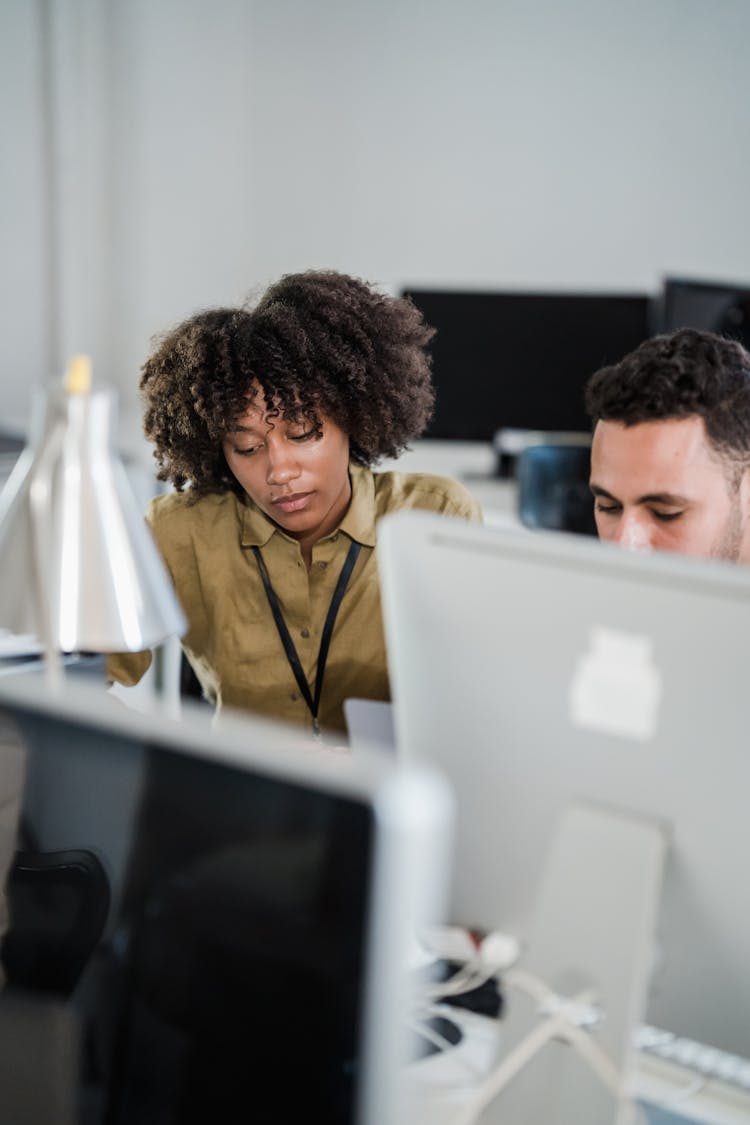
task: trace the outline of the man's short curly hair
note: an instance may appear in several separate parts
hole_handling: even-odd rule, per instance
[[[719,456],[741,468],[750,463],[750,355],[738,341],[697,329],[683,328],[670,334],[658,335],[647,340],[616,364],[602,368],[592,375],[586,387],[585,403],[592,420],[616,421],[631,426],[645,422],[674,419],[697,415],[703,419],[708,439]]]
[[[144,431],[154,445],[159,477],[181,490],[189,484],[195,497],[211,492],[242,491],[225,463],[221,443],[252,402],[254,384],[261,389],[270,413],[310,419],[318,426],[321,413],[331,418],[349,437],[352,459],[366,465],[397,455],[425,429],[435,404],[427,346],[434,333],[410,299],[385,296],[363,281],[334,271],[309,271],[285,276],[269,288],[254,307],[214,309],[198,313],[164,335],[142,369],[140,387],[145,406]]]

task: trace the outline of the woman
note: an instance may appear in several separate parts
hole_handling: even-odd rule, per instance
[[[176,490],[152,500],[147,516],[189,622],[182,646],[207,698],[216,703],[248,708],[279,719],[343,730],[343,702],[347,697],[390,698],[375,552],[377,519],[403,508],[420,508],[472,519],[481,519],[479,505],[459,483],[433,476],[372,472],[370,466],[384,457],[396,457],[427,425],[434,400],[427,345],[433,334],[411,301],[384,296],[360,280],[334,272],[312,271],[284,277],[269,289],[254,309],[217,309],[195,315],[165,336],[144,366],[140,387],[145,401],[145,433],[154,444],[159,476]],[[110,677],[128,685],[137,681],[151,662],[149,653],[110,658]]]

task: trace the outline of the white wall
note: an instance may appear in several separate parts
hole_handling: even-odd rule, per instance
[[[92,351],[98,372],[120,386],[126,441],[138,449],[137,379],[152,334],[202,306],[235,301],[289,270],[329,265],[397,289],[404,284],[579,289],[655,290],[664,272],[743,281],[750,280],[750,231],[744,220],[749,167],[750,72],[744,59],[750,35],[750,4],[743,0],[434,0],[5,0],[0,7],[0,47],[4,88],[0,109],[3,147],[0,384],[2,420],[26,422],[32,384],[61,366],[72,349]]]
[[[0,7],[0,203],[0,428],[10,428],[25,421],[31,386],[52,363],[51,342],[53,334],[51,288],[50,222],[45,184],[48,175],[43,108],[43,60],[36,4],[10,0]]]

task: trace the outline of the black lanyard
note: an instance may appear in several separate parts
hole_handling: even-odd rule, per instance
[[[314,733],[319,734],[318,714],[327,657],[336,617],[354,566],[361,548],[360,542],[352,541],[329,606],[323,630],[318,657],[314,698],[311,693],[296,649],[283,616],[277,596],[271,584],[267,569],[258,546],[252,547],[263,582],[267,597],[285,653],[300,690],[312,715]]]

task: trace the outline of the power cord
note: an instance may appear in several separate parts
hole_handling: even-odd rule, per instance
[[[489,981],[495,980],[516,962],[520,954],[520,945],[512,936],[499,932],[493,932],[480,939],[475,939],[465,930],[455,927],[441,927],[428,932],[423,937],[424,944],[435,957],[447,959],[454,962],[463,962],[459,970],[444,981],[429,983],[424,990],[424,996],[429,999],[442,999],[473,991]]]
[[[516,938],[501,932],[493,932],[480,939],[461,927],[436,927],[420,937],[426,955],[460,967],[444,981],[432,981],[423,987],[410,1026],[441,1051],[456,1046],[429,1023],[437,1019],[451,1022],[450,1004],[455,1004],[455,998],[472,992],[492,981],[530,996],[537,1004],[542,1021],[489,1073],[451,1125],[473,1125],[480,1113],[551,1039],[562,1039],[573,1047],[622,1107],[645,1121],[645,1109],[626,1093],[619,1070],[587,1031],[601,1021],[603,1015],[588,992],[572,997],[561,997],[538,978],[524,970],[514,968],[521,952]],[[673,1061],[697,1072],[695,1077],[660,1103],[667,1107],[683,1105],[704,1089],[710,1078],[716,1078],[750,1092],[750,1062],[647,1025],[637,1029],[634,1039],[635,1050]],[[467,1056],[462,1060],[476,1079],[478,1070]]]
[[[503,978],[505,985],[527,995],[536,1001],[541,1011],[547,1013],[546,1017],[508,1053],[473,1093],[451,1122],[451,1125],[474,1125],[483,1111],[539,1052],[551,1039],[561,1040],[571,1045],[611,1094],[622,1110],[629,1112],[632,1121],[643,1115],[643,1110],[626,1091],[621,1075],[609,1057],[583,1028],[598,1022],[600,1015],[592,1005],[589,992],[569,998],[560,997],[538,978],[523,970],[510,970]]]

